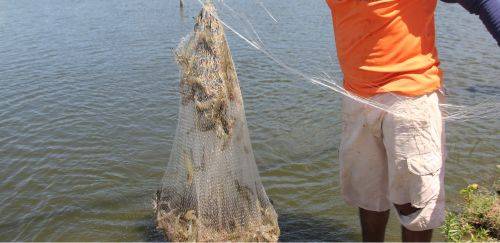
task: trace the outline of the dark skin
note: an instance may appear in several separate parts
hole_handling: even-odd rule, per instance
[[[362,238],[364,242],[380,242],[384,241],[385,235],[385,231],[386,227],[389,217],[389,210],[384,212],[379,212],[371,211],[359,208],[360,221],[362,232]]]
[[[385,235],[385,231],[386,227],[389,217],[390,211],[379,212],[371,211],[360,208],[359,210],[360,220],[362,231],[362,237],[364,242],[380,242],[384,241]],[[402,242],[430,242],[432,237],[432,230],[418,231],[413,231],[409,230],[402,226]],[[399,214],[404,215],[409,215],[419,210],[418,208],[414,208],[409,204],[398,205],[394,204]]]

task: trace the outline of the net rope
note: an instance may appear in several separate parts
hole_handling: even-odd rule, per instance
[[[340,82],[327,72],[323,71],[319,74],[311,75],[294,67],[288,62],[274,54],[265,44],[254,26],[253,21],[248,17],[244,8],[236,9],[237,4],[230,5],[227,0],[194,0],[202,5],[206,2],[213,2],[217,4],[219,11],[224,13],[224,17],[229,20],[227,21],[217,17],[224,26],[249,45],[260,52],[288,73],[296,76],[303,80],[330,90],[344,98],[351,99],[355,101],[396,116],[405,116],[405,114],[393,110],[388,106],[381,103],[372,98],[364,98],[346,90]],[[456,105],[455,104],[441,103],[440,107],[443,113],[443,119],[447,122],[467,122],[472,120],[485,119],[497,119],[500,115],[500,104],[496,96],[478,104]],[[279,19],[267,8],[262,0],[253,0],[244,2],[253,3],[263,10],[272,23],[279,23]],[[330,53],[330,60],[334,59]]]

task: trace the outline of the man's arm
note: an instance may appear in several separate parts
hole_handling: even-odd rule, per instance
[[[471,13],[478,15],[488,30],[491,34],[496,40],[498,45],[500,46],[500,0],[443,0],[441,1],[452,3],[458,3],[460,4]]]

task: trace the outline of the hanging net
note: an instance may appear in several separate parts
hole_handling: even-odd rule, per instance
[[[244,112],[243,101],[235,69],[222,25],[219,20],[211,3],[206,3],[197,17],[194,32],[182,42],[176,52],[177,61],[181,69],[179,119],[175,138],[169,162],[163,179],[161,188],[157,193],[154,203],[157,227],[163,231],[167,239],[173,241],[277,241],[280,233],[277,221],[277,215],[267,196],[260,179],[254,157]]]

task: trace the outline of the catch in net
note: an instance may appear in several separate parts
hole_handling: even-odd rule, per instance
[[[163,231],[169,241],[277,241],[280,233],[276,213],[261,183],[253,153],[244,112],[243,100],[236,73],[222,24],[219,20],[212,3],[206,3],[197,17],[194,32],[182,42],[176,52],[177,61],[181,69],[179,120],[170,159],[166,169],[161,188],[157,193],[154,203],[157,227]]]

